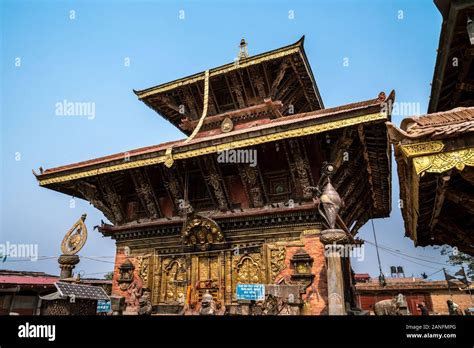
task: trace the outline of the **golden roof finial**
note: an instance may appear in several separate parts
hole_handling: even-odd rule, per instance
[[[242,59],[248,58],[249,56],[249,54],[247,48],[247,44],[244,38],[242,38],[239,45],[240,49],[238,57],[239,60]]]

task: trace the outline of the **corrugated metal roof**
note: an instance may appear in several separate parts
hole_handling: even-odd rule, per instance
[[[0,284],[12,284],[23,285],[21,284],[28,285],[52,285],[59,280],[58,279],[57,277],[44,277],[22,276],[6,276],[2,275],[1,277],[0,275]]]

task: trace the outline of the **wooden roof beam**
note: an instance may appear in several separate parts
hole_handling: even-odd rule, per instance
[[[102,191],[102,195],[108,206],[112,212],[115,220],[119,224],[125,221],[125,215],[122,208],[120,198],[115,190],[115,189],[108,176],[104,175],[102,176],[97,176],[98,181],[100,190]]]
[[[366,171],[368,176],[367,177],[370,185],[371,195],[374,207],[374,211],[378,209],[378,203],[376,199],[372,173],[372,168],[370,159],[367,146],[366,144],[364,126],[360,125],[357,127],[360,143],[361,141],[363,156],[366,163]]]
[[[152,186],[150,182],[146,167],[142,169],[140,168],[136,168],[129,172],[134,185],[135,191],[140,201],[145,212],[146,212],[149,219],[157,219],[163,217],[159,204]]]
[[[474,48],[468,48],[465,53],[462,61],[462,65],[461,70],[458,76],[458,82],[460,83],[464,82],[468,75],[470,71],[470,68],[474,59]],[[456,105],[456,104],[459,100],[463,91],[462,89],[456,89],[453,96],[452,101],[452,105]]]
[[[219,189],[214,190],[215,197],[213,194],[210,186],[215,186],[212,184],[218,183],[219,178],[214,177],[217,175],[209,170],[209,168],[202,162],[204,161],[202,157],[198,157],[197,160],[199,168],[199,172],[203,178],[209,196],[214,206],[215,207],[222,211],[226,210],[225,201],[216,202],[216,197],[218,200],[222,197],[218,194]],[[190,185],[188,183],[188,191]],[[206,171],[204,168],[202,167],[206,167]]]
[[[247,74],[247,79],[248,77],[249,82],[252,92],[253,95],[256,100],[258,97],[256,92],[254,86],[253,80],[250,74],[249,67],[246,67],[244,68]]]
[[[306,99],[309,103],[311,103],[311,99],[308,96],[306,91],[305,86],[301,78],[296,66],[293,58],[290,58],[291,65],[293,69],[301,87],[301,89],[302,89]]]
[[[179,178],[175,174],[173,169],[165,166],[158,166],[161,176],[162,176],[164,185],[168,193],[169,197],[173,203],[176,212],[179,213],[180,209],[180,205],[185,196],[181,194],[181,184]]]
[[[330,156],[330,161],[334,166],[335,168],[339,168],[342,164],[344,160],[344,156],[345,154],[353,143],[355,138],[354,135],[355,131],[351,128],[344,128],[342,132],[342,136],[338,138],[331,151]]]
[[[236,102],[230,85],[228,80],[227,75],[224,75],[224,78],[228,89],[228,93],[230,94],[234,107],[234,109],[239,109],[239,108]]]
[[[437,182],[437,186],[435,196],[435,201],[433,210],[429,225],[430,230],[433,231],[438,221],[438,217],[441,211],[444,204],[446,190],[449,184],[450,176],[451,171],[445,174],[439,176]]]
[[[280,84],[284,77],[285,76],[288,65],[289,64],[287,58],[280,63],[277,73],[277,74],[273,82],[272,83],[270,90],[270,97],[275,100],[275,95]]]
[[[445,199],[447,199],[461,206],[469,212],[469,213],[474,215],[474,196],[469,194],[469,193],[462,191],[464,192],[450,188],[446,190],[445,195]]]
[[[218,172],[216,166],[214,162],[213,157],[209,156],[204,156],[199,161],[199,165],[209,191],[210,192],[212,187],[213,195],[211,195],[213,202],[218,208],[219,210],[223,211],[230,210],[231,204],[224,188],[224,180],[220,172]],[[213,196],[216,198],[214,200]]]

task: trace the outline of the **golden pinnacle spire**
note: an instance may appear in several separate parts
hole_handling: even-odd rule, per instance
[[[242,38],[239,46],[240,48],[238,57],[239,61],[240,59],[244,59],[249,57],[249,54],[247,48],[247,44],[244,38]]]

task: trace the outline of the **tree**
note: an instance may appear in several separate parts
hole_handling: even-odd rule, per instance
[[[423,279],[427,279],[428,277],[428,275],[424,272],[422,273],[421,274],[421,278]]]
[[[113,278],[113,272],[109,272],[104,275],[104,279],[108,280],[112,280]]]
[[[466,271],[466,275],[472,282],[474,279],[474,257],[468,254],[458,251],[457,247],[453,247],[445,245],[441,249],[441,255],[448,255],[448,261],[451,265],[458,266],[466,266],[465,271]]]

